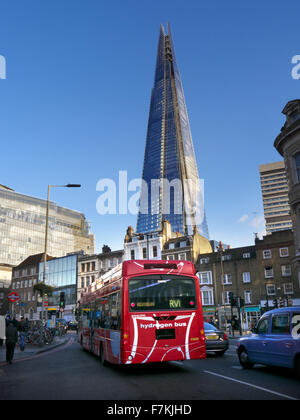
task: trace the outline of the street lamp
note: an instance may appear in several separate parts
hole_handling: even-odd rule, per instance
[[[48,232],[49,211],[50,201],[50,189],[54,187],[73,188],[80,188],[82,184],[68,184],[64,185],[48,185],[47,201],[46,212],[46,221],[45,234],[44,253],[44,257],[43,278],[43,283],[45,283],[46,277],[46,270],[47,252]],[[43,294],[42,301],[42,323],[44,319],[44,296]]]
[[[221,279],[223,294],[224,313],[225,327],[225,332],[227,332],[227,318],[225,300],[225,295],[224,278],[224,274],[223,263],[222,254],[224,250],[224,248],[222,242],[220,241],[219,245],[217,248],[220,254],[221,272]]]

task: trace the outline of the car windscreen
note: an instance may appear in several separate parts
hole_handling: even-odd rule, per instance
[[[129,281],[128,290],[129,288],[129,305],[130,311],[135,311],[176,310],[182,310],[195,309],[197,305],[195,282],[193,278],[183,276],[167,275],[151,275],[132,278]]]

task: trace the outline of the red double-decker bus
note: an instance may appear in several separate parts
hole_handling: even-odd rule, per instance
[[[82,295],[80,303],[79,340],[83,348],[92,352],[98,356],[103,364],[107,362],[115,364],[131,364],[196,359],[202,359],[206,357],[202,308],[199,281],[195,274],[195,269],[192,263],[188,261],[164,261],[133,260],[124,262],[102,277],[100,283],[91,286]]]

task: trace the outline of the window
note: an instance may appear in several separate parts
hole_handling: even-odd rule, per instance
[[[273,278],[274,276],[273,267],[271,266],[269,267],[265,267],[264,272],[265,270],[265,278]]]
[[[252,295],[251,291],[247,290],[243,292],[245,293],[244,294],[245,304],[250,304],[252,301]]]
[[[131,259],[134,260],[135,258],[135,251],[133,250],[130,251],[131,257]]]
[[[243,272],[242,275],[243,279],[243,283],[250,283],[251,281],[251,279],[250,272]]]
[[[92,264],[91,271],[95,271],[95,262],[93,262],[92,261],[91,266]]]
[[[231,260],[231,255],[223,255],[222,257],[222,261],[226,261]]]
[[[153,257],[156,258],[157,256],[157,246],[153,246]]]
[[[204,257],[206,258],[201,258],[200,260],[200,264],[205,264],[209,263],[209,257]]]
[[[298,153],[294,156],[296,169],[297,177],[297,182],[299,182],[300,180],[300,153]]]
[[[272,254],[271,250],[263,250],[263,259],[267,259],[272,258]]]
[[[167,255],[167,260],[174,260],[174,255]]]
[[[284,247],[286,248],[280,248],[279,251],[280,257],[288,257],[289,255],[289,251],[288,247]]]
[[[147,259],[147,248],[143,248],[143,259]]]
[[[266,285],[266,291],[268,296],[273,295],[277,294],[276,293],[275,285],[273,284],[268,284],[270,285]]]
[[[272,318],[272,328],[271,332],[274,334],[289,334],[289,318],[288,314],[281,314],[279,315],[274,315]]]
[[[243,258],[246,259],[251,257],[251,254],[249,253],[243,253]]]
[[[291,265],[283,265],[281,266],[282,276],[291,276]]]
[[[186,260],[186,253],[182,253],[180,254],[179,255],[179,260]]]
[[[225,303],[224,300],[224,295],[222,292],[222,296],[223,304],[229,304],[230,302],[229,293],[231,292],[227,291],[225,293]]]
[[[202,302],[203,305],[213,305],[214,303],[213,295],[213,291],[211,290],[201,290],[201,294]]]
[[[198,272],[197,275],[199,278],[200,285],[211,284],[212,284],[212,272],[210,271],[206,271],[208,272]]]
[[[230,274],[224,274],[223,281],[224,285],[228,284],[232,284],[232,275]]]
[[[81,288],[84,288],[85,287],[84,278],[85,277],[81,277]]]
[[[294,293],[293,288],[293,283],[285,283],[284,285],[283,283],[283,287],[284,293],[285,295],[292,294]]]
[[[267,334],[268,332],[269,322],[269,318],[264,318],[260,320],[257,327],[257,333],[260,334]]]
[[[81,265],[81,272],[85,272],[85,265],[83,262]]]

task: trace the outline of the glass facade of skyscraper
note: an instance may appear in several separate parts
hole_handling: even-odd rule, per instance
[[[167,36],[162,26],[160,32],[154,83],[151,97],[143,172],[143,183],[141,189],[140,205],[137,224],[137,231],[145,233],[160,230],[162,221],[166,218],[171,224],[172,230],[185,234],[191,234],[195,225],[198,229],[199,233],[208,238],[208,229],[205,215],[203,199],[191,134],[181,79],[176,60],[173,42],[169,26]]]
[[[46,212],[46,200],[40,199],[17,193],[14,191],[0,187],[0,263],[5,264],[18,265],[30,255],[38,254],[44,251]],[[68,253],[83,250],[87,253],[94,253],[94,237],[89,231],[88,224],[83,214],[72,210],[57,206],[54,202],[50,202],[48,242],[48,254],[54,257],[64,256]]]

